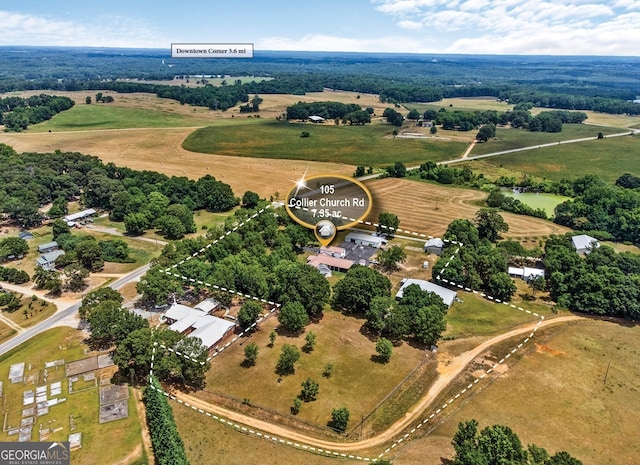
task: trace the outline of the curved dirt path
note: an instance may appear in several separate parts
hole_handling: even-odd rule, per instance
[[[195,396],[180,392],[172,393],[178,400],[209,413],[220,416],[254,429],[266,432],[271,435],[312,446],[338,452],[354,452],[374,448],[394,439],[403,430],[416,420],[434,401],[443,390],[466,368],[468,364],[484,351],[496,344],[513,337],[532,332],[541,327],[584,319],[579,316],[572,315],[545,320],[537,321],[496,336],[484,342],[473,349],[464,353],[453,359],[445,369],[439,371],[438,377],[425,396],[400,419],[385,431],[378,435],[361,441],[343,443],[319,439],[283,426],[257,419],[201,400]]]

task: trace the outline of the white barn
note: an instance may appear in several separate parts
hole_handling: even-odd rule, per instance
[[[448,307],[452,305],[457,296],[456,292],[428,281],[408,278],[404,278],[401,282],[402,285],[396,295],[396,299],[401,300],[405,289],[409,286],[416,284],[423,290],[437,294]]]
[[[587,235],[577,235],[572,237],[572,242],[573,246],[578,254],[583,255],[589,254],[594,248],[598,248],[600,245],[597,239]]]

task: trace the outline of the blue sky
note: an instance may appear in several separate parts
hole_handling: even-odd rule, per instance
[[[4,0],[0,6],[0,45],[38,45],[169,48],[172,42],[218,43],[223,42],[254,43],[256,50],[294,50],[441,53],[538,54],[565,55],[640,55],[640,0],[331,0],[313,1],[285,0],[205,1],[169,2],[141,0],[99,2],[72,0]]]

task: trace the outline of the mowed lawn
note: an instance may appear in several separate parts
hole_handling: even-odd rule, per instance
[[[188,116],[147,109],[118,106],[107,104],[77,104],[70,109],[56,115],[50,120],[29,127],[28,132],[68,131],[79,130],[108,129],[143,128],[184,127],[199,126],[205,124],[202,118],[192,118]]]
[[[600,131],[605,135],[629,132],[623,128],[616,128],[583,124],[564,124],[562,131],[558,133],[536,132],[520,129],[516,129],[500,127],[496,129],[496,137],[485,143],[476,144],[469,156],[479,155],[514,149],[539,145],[548,143],[592,137],[596,138]]]
[[[427,437],[414,441],[392,461],[399,464],[438,463],[441,457],[450,457],[454,454],[450,443],[459,422],[474,418],[480,422],[480,427],[498,424],[509,426],[518,434],[524,445],[533,443],[553,453],[564,449],[587,465],[625,465],[635,463],[640,455],[640,442],[630,439],[637,436],[637,426],[640,422],[640,411],[637,407],[640,384],[640,366],[637,362],[640,352],[640,327],[594,320],[584,320],[537,332],[527,353],[520,361],[470,398]]]
[[[360,333],[360,329],[364,321],[333,311],[326,311],[320,323],[309,325],[300,337],[290,337],[278,335],[273,348],[269,347],[269,334],[278,321],[271,316],[249,340],[243,340],[244,344],[255,342],[260,349],[255,366],[247,368],[241,366],[244,356],[244,347],[236,342],[212,361],[212,366],[207,375],[207,390],[239,399],[245,399],[252,405],[269,409],[288,416],[294,399],[301,391],[301,383],[309,377],[319,383],[319,392],[317,400],[303,404],[297,418],[324,428],[330,420],[332,409],[345,406],[350,410],[351,418],[349,429],[365,416],[414,368],[423,360],[424,351],[404,343],[394,349],[394,353],[388,365],[374,362],[371,357],[375,355],[375,343]],[[317,336],[316,348],[310,353],[301,352],[300,360],[296,364],[295,375],[280,376],[274,372],[283,344],[295,344],[300,350],[305,343],[304,338],[307,332],[314,332]],[[323,372],[328,362],[334,365],[331,377],[324,377]]]
[[[82,448],[71,453],[71,462],[78,465],[101,463],[107,464],[116,463],[128,457],[127,463],[147,463],[142,456],[141,425],[137,415],[132,392],[130,391],[128,418],[102,424],[98,424],[99,398],[97,387],[81,391],[69,392],[64,365],[48,369],[47,383],[61,381],[62,396],[68,400],[51,408],[48,414],[37,419],[30,439],[38,441],[38,424],[42,424],[44,428],[52,428],[48,440],[53,441],[66,441],[70,432],[70,415],[73,415],[77,433],[82,432]],[[81,359],[93,354],[85,353],[86,345],[82,343],[83,333],[68,327],[57,327],[43,333],[0,357],[0,371],[2,375],[4,399],[2,413],[7,415],[8,422],[13,426],[20,423],[21,417],[23,392],[44,384],[42,379],[45,362],[60,360],[67,362]],[[29,380],[25,383],[11,384],[8,379],[9,365],[25,362],[25,377]],[[17,437],[2,433],[2,441],[16,441]],[[78,387],[83,384],[83,379],[80,375]],[[53,429],[63,427],[60,431],[53,432]],[[138,454],[131,454],[138,449]]]
[[[222,126],[215,125],[196,130],[185,139],[182,147],[189,151],[221,155],[335,162],[353,165],[376,166],[392,164],[396,161],[402,161],[407,164],[417,164],[427,160],[440,161],[460,157],[467,145],[459,142],[430,139],[402,139],[389,137],[395,128],[385,123],[374,123],[363,126],[337,126],[330,122],[319,124],[290,123],[273,121],[246,120]],[[302,132],[308,132],[310,137],[301,137]]]
[[[588,141],[549,147],[524,152],[494,156],[483,161],[497,168],[502,167],[511,170],[553,180],[568,179],[573,179],[589,174],[596,174],[608,182],[613,182],[624,173],[631,173],[640,176],[640,136],[623,136],[609,139]],[[471,163],[472,170],[475,165]]]

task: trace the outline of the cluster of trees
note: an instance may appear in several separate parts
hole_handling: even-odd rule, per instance
[[[555,222],[577,230],[588,231],[603,231],[610,234],[614,239],[640,244],[640,190],[608,185],[601,179],[595,175],[587,175],[573,182],[574,199],[566,201],[558,205],[555,210]]]
[[[439,165],[432,161],[427,161],[419,166],[415,172],[422,179],[435,181],[441,184],[448,184],[461,185],[479,188],[490,181],[482,174],[475,175],[467,165],[461,169],[450,167],[446,165]]]
[[[259,112],[259,106],[263,101],[264,100],[257,95],[254,95],[254,96],[249,103],[240,106],[239,109],[240,113],[250,113]]]
[[[354,265],[333,288],[332,305],[346,313],[360,315],[366,318],[365,326],[369,331],[394,341],[411,338],[425,345],[430,345],[436,343],[445,327],[444,317],[447,307],[437,295],[422,290],[417,286],[408,286],[400,303],[391,297],[391,284],[388,278],[374,269]]]
[[[546,242],[544,262],[552,298],[562,307],[575,311],[604,315],[616,316],[636,320],[640,319],[640,255],[629,253],[617,253],[610,247],[603,245],[594,249],[585,257],[580,257],[572,246],[570,236],[553,236]]]
[[[154,367],[154,377],[161,381],[176,382],[196,388],[203,388],[205,381],[205,374],[210,365],[207,361],[207,350],[199,339],[187,337],[167,329],[150,328],[147,320],[122,307],[123,298],[119,293],[109,288],[101,288],[87,294],[83,299],[79,312],[82,319],[88,323],[90,331],[89,346],[102,349],[115,347],[113,358],[122,375],[129,378],[134,382],[145,382],[150,372],[152,355],[157,342]],[[189,359],[168,351],[161,346],[183,353],[190,354]]]
[[[17,295],[11,292],[0,292],[0,309],[9,313],[12,313],[18,310],[22,305],[21,298]]]
[[[183,177],[170,177],[153,171],[139,171],[102,163],[98,158],[77,153],[63,153],[59,151],[50,154],[32,153],[18,154],[10,147],[0,143],[0,209],[21,226],[32,227],[41,224],[44,218],[39,210],[40,206],[52,202],[51,217],[66,215],[68,201],[80,198],[86,207],[110,210],[112,221],[124,221],[128,215],[130,233],[140,233],[151,226],[158,226],[169,238],[175,238],[195,230],[191,211],[201,209],[218,212],[231,210],[238,202],[229,185],[217,180],[212,175],[206,175],[196,181]]]
[[[172,411],[167,399],[162,392],[161,386],[153,379],[151,383],[145,387],[143,393],[143,400],[145,405],[147,422],[150,437],[155,460],[158,465],[189,465],[183,442],[179,434]]]
[[[66,97],[41,94],[26,98],[16,97],[9,97],[0,99],[0,125],[4,124],[6,132],[18,132],[27,129],[28,125],[35,124],[51,119],[56,114],[73,107],[74,103],[70,98]]]
[[[0,281],[8,282],[14,284],[23,284],[29,282],[31,278],[27,272],[15,268],[9,267],[0,266]]]
[[[111,103],[115,102],[113,97],[109,95],[105,95],[101,92],[97,92],[95,96],[95,101],[98,103]]]
[[[27,253],[29,249],[28,244],[25,240],[19,237],[7,237],[7,238],[0,240],[0,262],[3,262],[16,259],[22,256]]]
[[[402,126],[404,120],[404,116],[393,108],[386,108],[384,111],[382,116],[386,119],[388,123],[398,127]]]
[[[459,423],[457,431],[452,440],[452,444],[455,450],[453,465],[553,465],[582,465],[582,462],[574,458],[565,451],[558,452],[552,456],[543,448],[532,444],[525,449],[516,433],[507,426],[499,425],[488,426],[479,431],[479,423],[473,419],[468,421]]]
[[[373,299],[365,313],[366,326],[371,332],[382,336],[376,348],[381,357],[386,360],[390,357],[389,344],[384,343],[385,339],[396,342],[409,337],[428,347],[437,343],[446,327],[445,317],[447,308],[440,297],[433,293],[424,291],[417,285],[410,285],[403,292],[403,299],[399,302],[389,296],[381,296]]]
[[[452,258],[450,247],[458,247],[453,244],[447,245],[445,251],[434,266],[433,274],[456,284],[473,289],[482,289],[495,298],[504,301],[509,301],[516,291],[516,285],[507,273],[507,263],[504,254],[491,243],[498,241],[501,232],[508,231],[508,226],[502,217],[492,209],[480,209],[477,214],[474,223],[464,219],[457,219],[450,223],[442,238],[464,244]]]
[[[495,136],[495,126],[510,124],[512,128],[523,128],[535,132],[561,132],[563,123],[581,123],[588,118],[584,112],[576,112],[556,110],[552,111],[543,111],[534,117],[529,110],[534,106],[528,102],[523,102],[515,105],[513,109],[505,112],[499,112],[495,110],[476,111],[468,110],[456,110],[450,113],[443,108],[434,114],[433,110],[425,112],[424,119],[431,119],[437,124],[442,125],[443,129],[452,130],[469,131],[482,126],[478,139],[485,141]]]
[[[507,100],[511,103],[515,104],[527,102],[539,107],[548,108],[559,108],[569,110],[589,110],[612,114],[623,114],[636,115],[640,114],[640,106],[624,99],[604,97],[579,95],[574,95],[564,92],[549,92],[534,90],[515,90],[505,91],[498,93],[497,97],[502,100]]]
[[[289,120],[295,119],[305,121],[311,116],[319,116],[328,120],[333,119],[337,125],[340,120],[343,124],[356,125],[363,125],[371,122],[371,114],[373,114],[373,108],[368,108],[364,111],[359,104],[346,104],[339,102],[325,101],[327,102],[299,102],[288,107],[286,111],[286,119]]]
[[[318,318],[329,298],[329,284],[317,270],[296,260],[298,254],[307,243],[314,241],[309,231],[291,220],[284,210],[280,209],[271,214],[260,215],[244,226],[228,234],[214,247],[207,248],[198,261],[190,260],[178,266],[176,272],[189,279],[217,285],[241,293],[268,300],[287,303],[287,309],[281,317],[281,323],[291,330],[299,331],[301,321],[305,324],[310,320]],[[156,266],[152,268],[138,284],[138,291],[143,295],[143,299],[150,304],[165,303],[170,293],[183,294],[186,282],[162,273],[163,269],[197,252],[247,218],[254,210],[240,209],[230,217],[224,227],[209,230],[208,236],[185,240],[165,246]],[[250,325],[258,313],[247,307],[245,325]],[[223,303],[229,303],[231,298],[228,293],[218,292],[215,297]],[[196,290],[203,290],[205,286],[192,284]],[[301,307],[306,315],[301,314]]]

